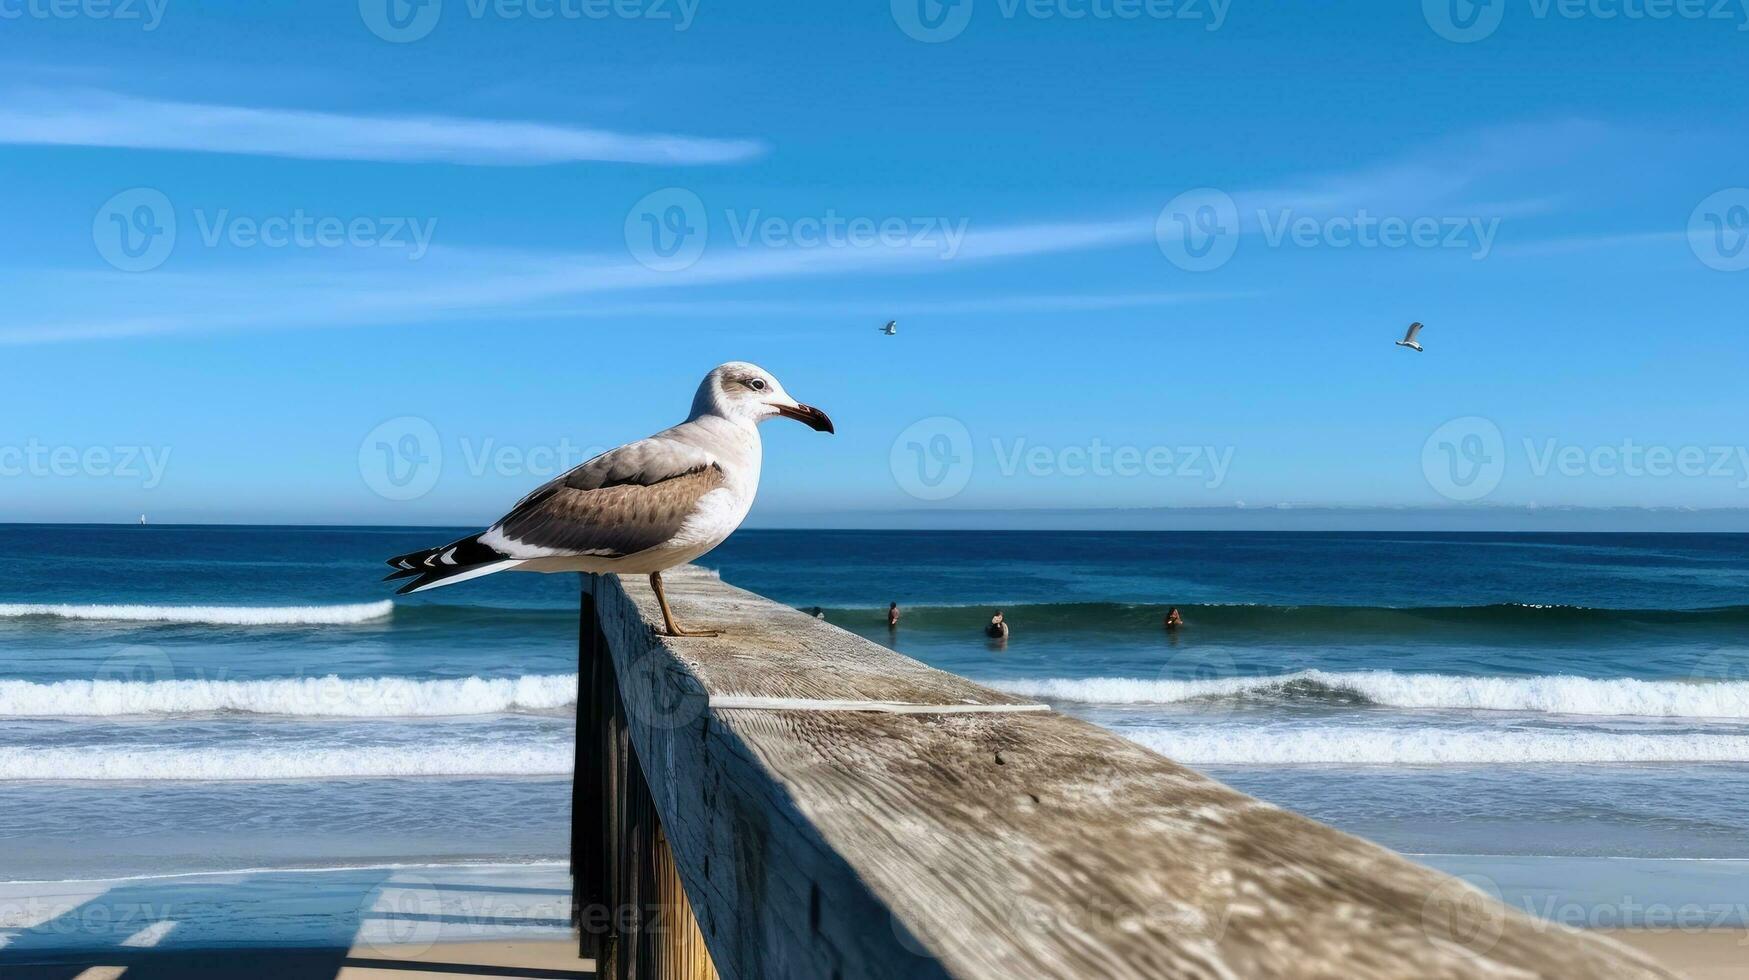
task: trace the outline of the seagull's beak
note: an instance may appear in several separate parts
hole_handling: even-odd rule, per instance
[[[800,421],[816,431],[835,433],[834,425],[828,416],[818,408],[798,403],[791,404],[775,404],[774,406],[778,413],[784,417]]]

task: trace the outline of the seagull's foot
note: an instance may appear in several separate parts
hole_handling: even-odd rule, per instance
[[[670,626],[669,630],[662,635],[674,638],[712,638],[721,636],[722,632],[718,630],[688,630],[675,626]]]
[[[666,598],[660,572],[650,574],[650,583],[659,603],[666,632],[657,634],[674,638],[691,637],[703,638],[720,636],[721,632],[712,630],[689,631],[680,627],[674,618]]]

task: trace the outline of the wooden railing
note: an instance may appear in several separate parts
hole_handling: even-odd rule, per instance
[[[655,600],[643,583],[588,576],[583,600],[574,853],[580,932],[603,977],[860,980],[864,978],[1433,978],[1452,977],[1613,978],[1670,976],[1623,946],[1530,918],[1453,879],[1366,842],[1244,795],[1103,730],[939,671],[695,570],[665,575],[677,616],[690,626],[724,630],[721,638],[662,638]]]

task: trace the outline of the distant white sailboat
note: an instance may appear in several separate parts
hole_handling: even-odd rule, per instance
[[[148,523],[146,514],[142,513],[139,518],[139,524],[143,526]]]

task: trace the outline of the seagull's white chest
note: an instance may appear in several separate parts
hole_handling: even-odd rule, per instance
[[[762,461],[762,449],[756,429],[748,426],[743,430],[720,434],[718,440],[725,485],[703,495],[692,512],[674,535],[662,545],[615,562],[613,570],[633,573],[659,571],[692,561],[718,546],[732,534],[745,519],[756,497]]]

